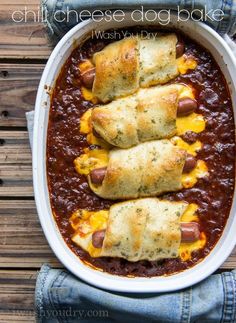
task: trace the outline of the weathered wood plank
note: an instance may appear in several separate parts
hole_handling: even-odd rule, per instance
[[[39,4],[40,0],[24,1],[12,0],[11,2],[2,0],[0,4],[0,58],[30,58],[45,59],[50,55],[52,48],[46,34],[43,22],[42,22]]]
[[[33,195],[32,175],[31,156],[31,151],[29,143],[28,134],[26,131],[0,131],[0,197],[8,197],[12,196],[17,197],[32,197]]]
[[[28,132],[24,131],[0,131],[0,171],[2,167],[1,163],[2,164],[31,164],[32,155],[31,153],[31,149],[29,143],[29,139]]]
[[[38,219],[34,201],[10,200],[0,200],[0,246],[1,244],[0,253],[0,268],[6,267],[25,268],[39,268],[45,261],[55,267],[60,267],[61,265],[52,252],[44,236]],[[220,269],[229,269],[236,268],[236,247],[234,251]]]
[[[55,267],[61,266],[51,250],[45,238],[40,225],[34,201],[24,200],[6,200],[8,201],[0,200],[0,233],[1,231],[0,240],[0,268],[8,267],[13,268],[39,268],[44,263],[48,263]]]
[[[44,64],[0,64],[0,126],[10,127],[25,127],[26,123],[25,112],[29,111],[34,109],[35,102],[38,85],[44,68]]]
[[[0,322],[35,322],[34,305],[34,294],[37,271],[27,270],[22,271],[6,270],[0,270]]]
[[[0,196],[33,196],[32,175],[32,169],[31,165],[12,165],[2,164],[4,165],[0,165]]]

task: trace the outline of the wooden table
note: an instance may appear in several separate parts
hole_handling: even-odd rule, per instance
[[[43,69],[52,50],[42,24],[33,21],[33,15],[28,15],[28,22],[16,23],[12,20],[12,13],[16,10],[24,10],[24,6],[37,13],[40,0],[0,0],[0,245],[0,322],[34,322],[34,294],[35,282],[38,271],[43,263],[48,263],[55,267],[61,266],[48,245],[40,226],[34,201],[32,182],[31,155],[26,124],[25,112],[34,109],[36,92]],[[236,267],[236,249],[223,265],[220,269],[231,269]]]

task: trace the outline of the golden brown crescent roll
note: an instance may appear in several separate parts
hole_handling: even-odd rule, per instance
[[[89,252],[92,257],[101,257],[103,256],[124,258],[132,262],[142,260],[147,260],[152,261],[167,258],[174,258],[179,256],[179,248],[181,240],[180,218],[187,208],[188,204],[184,202],[173,202],[164,200],[160,200],[156,198],[141,199],[122,202],[112,205],[108,213],[108,218],[106,226],[105,236],[100,249],[92,247],[92,237],[93,233],[87,230],[87,234],[81,234],[78,230],[72,238],[74,242]],[[82,223],[79,228],[83,227]]]
[[[154,38],[148,39],[143,39],[140,37],[133,37],[114,42],[108,45],[101,51],[94,54],[93,59],[96,71],[92,91],[97,98],[104,103],[120,97],[129,95],[137,91],[139,87],[147,87],[158,84],[164,84],[178,75],[178,70],[176,58],[176,49],[177,39],[176,34],[172,34],[160,35]]]
[[[139,39],[139,61],[140,65],[139,70],[139,75],[140,77],[139,82],[141,87],[148,87],[152,85],[163,84],[167,82],[178,75],[178,70],[176,58],[176,49],[177,39],[176,35],[172,33],[173,34],[164,35],[149,39],[150,38]]]
[[[132,38],[127,38],[110,44],[101,51],[94,54],[93,58],[95,65],[96,72],[92,90],[95,96],[103,102],[111,101],[113,98],[127,95],[133,93],[138,89],[139,83],[139,77],[138,38],[134,37]]]
[[[126,199],[151,196],[157,196],[166,192],[182,189],[181,178],[186,157],[186,152],[174,145],[168,140],[160,140],[158,141],[150,141],[128,149],[113,149],[109,151],[108,162],[105,175],[101,185],[97,185],[93,183],[89,174],[88,179],[90,187],[98,196],[108,199]]]
[[[128,148],[142,142],[159,139],[172,137],[177,132],[176,124],[179,88],[182,85],[168,85],[170,86],[154,87],[147,89],[141,89],[135,94],[124,98],[118,99],[106,105],[102,105],[94,108],[91,114],[91,123],[94,130],[106,141],[114,146],[122,148]]]

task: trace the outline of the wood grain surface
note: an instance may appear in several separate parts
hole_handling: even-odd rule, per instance
[[[32,110],[34,106],[37,89],[41,75],[47,59],[51,52],[52,47],[47,37],[45,27],[40,21],[35,21],[35,13],[40,18],[39,7],[39,0],[0,0],[0,322],[34,322],[34,292],[37,273],[42,263],[48,263],[55,267],[61,266],[48,245],[39,223],[33,198],[31,153],[26,125],[25,112]],[[25,6],[34,13],[28,13],[27,22],[15,23],[12,18],[20,18],[18,11],[24,11]]]
[[[52,50],[52,46],[49,42],[44,24],[40,20],[41,16],[39,9],[39,0],[0,0],[0,322],[34,322],[34,290],[38,270],[43,263],[48,263],[55,267],[62,267],[51,250],[43,234],[38,218],[33,198],[31,152],[26,125],[25,112],[32,110],[34,106],[37,89],[43,69]],[[236,268],[236,249],[223,265],[220,270]],[[27,14],[27,21],[17,22],[13,21],[21,18],[25,7],[32,12]]]
[[[8,270],[4,269],[0,271],[0,322],[8,323],[9,322],[35,322],[34,305],[34,293],[37,271],[33,270]]]
[[[26,123],[25,112],[32,110],[34,107],[37,90],[38,86],[45,64],[32,64],[0,63],[0,127],[26,127]]]
[[[21,0],[23,1],[13,0],[8,1],[2,0],[0,2],[0,58],[29,59],[47,59],[51,52],[52,47],[47,36],[46,30],[42,21],[41,11],[39,5],[39,0]]]

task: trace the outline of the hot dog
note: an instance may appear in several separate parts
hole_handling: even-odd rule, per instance
[[[82,81],[85,87],[91,89],[92,89],[95,76],[95,68],[92,68],[88,70],[81,74]]]
[[[107,168],[105,167],[101,167],[103,168],[97,168],[91,171],[90,174],[90,178],[92,183],[97,185],[101,185],[105,177]],[[183,170],[184,173],[188,173],[194,169],[197,163],[196,158],[193,156],[189,154],[188,154],[186,158]]]
[[[181,242],[192,242],[197,241],[200,237],[200,233],[199,224],[195,222],[189,222],[183,223],[185,222],[181,223]]]
[[[197,108],[197,101],[187,97],[185,98],[181,98],[178,103],[177,114],[178,117],[180,117],[188,115],[195,111]]]
[[[176,58],[178,58],[182,56],[185,50],[185,46],[183,42],[182,41],[178,41],[176,45]]]
[[[103,168],[98,168],[91,171],[90,174],[91,182],[94,184],[98,184],[96,185],[102,184],[104,178],[106,173],[107,167],[101,167]]]
[[[197,241],[200,237],[200,232],[198,223],[194,222],[190,222],[188,223],[181,223],[181,242],[192,242]],[[95,231],[92,236],[92,243],[95,248],[102,248],[103,242],[103,241],[105,237],[106,230],[98,230],[100,231]]]
[[[188,173],[190,172],[196,167],[197,161],[195,157],[189,154],[188,154],[186,158],[185,163],[183,169],[183,173]]]
[[[101,248],[103,244],[103,242],[105,235],[106,230],[98,230],[100,231],[95,231],[92,236],[92,243],[95,248]]]
[[[81,74],[82,81],[85,87],[92,89],[95,77],[95,68],[92,68],[88,70]],[[183,55],[183,54],[185,50],[185,46],[183,42],[182,41],[178,41],[176,45],[176,58],[178,58]]]

